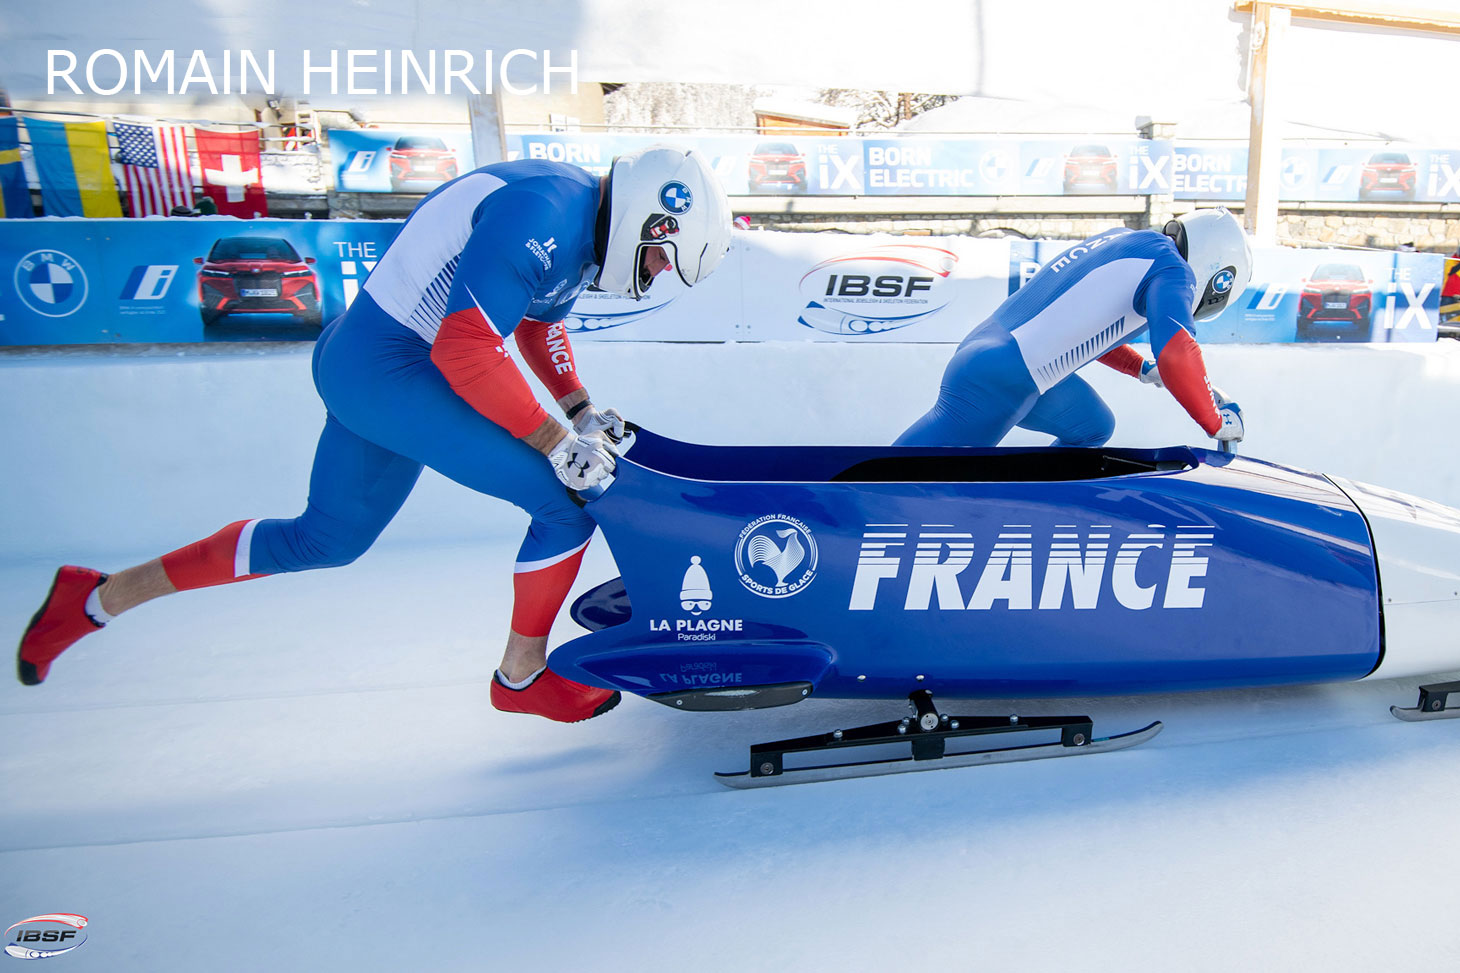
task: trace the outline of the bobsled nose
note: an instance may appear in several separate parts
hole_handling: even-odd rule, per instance
[[[1460,509],[1363,483],[1335,477],[1333,481],[1355,502],[1368,522],[1377,570],[1383,629],[1383,655],[1371,678],[1413,677],[1460,669],[1460,568]]]

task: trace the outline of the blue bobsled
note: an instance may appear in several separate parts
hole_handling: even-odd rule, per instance
[[[1199,448],[1123,449],[852,447],[715,447],[682,443],[639,429],[619,462],[613,485],[584,505],[602,529],[623,575],[580,598],[574,616],[594,631],[560,647],[551,655],[554,671],[584,683],[634,693],[683,709],[742,709],[823,697],[905,698],[924,690],[943,696],[1008,697],[1080,696],[1308,683],[1425,674],[1460,668],[1460,649],[1452,634],[1460,625],[1460,511],[1362,484]]]

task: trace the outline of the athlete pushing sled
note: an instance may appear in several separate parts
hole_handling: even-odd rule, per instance
[[[1253,259],[1240,223],[1226,209],[1204,209],[1168,222],[1162,231],[1112,229],[1076,244],[1047,264],[964,339],[945,370],[936,404],[897,439],[897,445],[994,446],[1015,426],[1055,436],[1057,446],[1100,447],[1111,437],[1115,421],[1110,409],[1076,371],[1094,359],[1145,382],[1164,386],[1208,435],[1224,443],[1241,441],[1244,431],[1240,408],[1211,389],[1193,323],[1215,316],[1246,287]],[[1144,336],[1149,340],[1154,359],[1148,360],[1128,343]]]
[[[658,274],[672,267],[689,287],[711,274],[728,250],[732,222],[728,202],[705,158],[694,152],[659,146],[617,158],[602,180],[570,165],[532,160],[489,165],[443,185],[417,206],[345,314],[325,328],[314,348],[313,379],[329,413],[315,455],[306,510],[297,518],[237,521],[205,539],[110,576],[89,568],[64,565],[19,643],[18,676],[27,686],[41,683],[62,651],[126,611],[161,595],[282,573],[349,564],[367,550],[398,511],[425,465],[474,490],[511,501],[533,516],[514,568],[514,603],[507,645],[490,693],[495,707],[571,723],[601,714],[616,705],[620,694],[563,679],[545,667],[548,631],[576,575],[595,523],[572,502],[561,485],[581,490],[600,482],[615,466],[610,444],[623,437],[623,420],[614,410],[595,408],[578,375],[562,321],[588,284],[639,300]],[[503,344],[515,333],[518,349],[572,424],[566,428],[543,411]]]

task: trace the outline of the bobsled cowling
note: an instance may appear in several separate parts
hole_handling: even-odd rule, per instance
[[[687,444],[638,429],[609,489],[584,507],[602,527],[628,593],[603,615],[601,629],[562,645],[551,655],[554,670],[573,680],[647,696],[685,708],[738,708],[792,702],[807,695],[901,699],[921,688],[945,696],[1018,697],[1114,694],[1355,680],[1375,673],[1384,657],[1378,564],[1365,515],[1345,490],[1325,476],[1197,448],[1125,449],[854,447],[718,447]]]

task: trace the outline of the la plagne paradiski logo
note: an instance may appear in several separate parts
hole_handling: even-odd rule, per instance
[[[890,244],[863,249],[820,262],[800,279],[801,294],[808,302],[798,318],[800,324],[824,332],[841,335],[868,335],[907,327],[945,307],[952,296],[946,282],[958,264],[957,254],[942,248],[918,244]]]
[[[85,916],[65,913],[54,913],[27,918],[8,927],[4,935],[8,941],[4,951],[11,957],[28,960],[45,959],[71,952],[83,944],[87,937],[84,931],[89,921]]]
[[[740,533],[735,550],[734,559],[740,582],[752,593],[769,598],[781,598],[793,595],[807,587],[815,578],[818,560],[817,544],[809,528],[797,518],[777,514],[763,516],[749,523]]]

